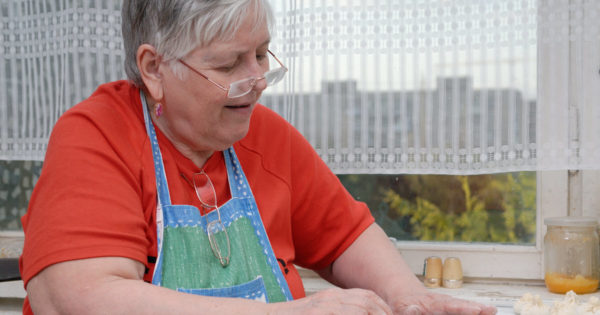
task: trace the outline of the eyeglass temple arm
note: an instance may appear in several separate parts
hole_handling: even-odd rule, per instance
[[[269,50],[267,50],[275,60],[279,63],[282,68],[286,69],[287,72],[288,68],[285,66],[283,64],[274,54],[274,53]]]
[[[180,62],[185,66],[192,71],[197,74],[216,85],[218,87],[225,91],[228,91],[229,89],[225,87],[224,87],[220,84],[219,83],[212,80],[205,75],[198,71],[188,64],[182,59],[176,59]]]
[[[187,63],[182,59],[176,59],[189,69],[207,80],[211,82],[220,88],[225,91],[229,91],[229,89],[214,81],[209,78],[205,75],[198,71]],[[276,57],[272,51],[268,50],[267,50],[275,60],[279,63],[281,67],[288,71],[288,68]]]

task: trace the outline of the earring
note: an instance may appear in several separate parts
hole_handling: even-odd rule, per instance
[[[160,117],[161,116],[163,112],[162,105],[161,103],[157,103],[155,107],[155,113],[156,117]]]

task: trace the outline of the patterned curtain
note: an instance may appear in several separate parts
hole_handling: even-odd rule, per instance
[[[274,48],[292,68],[286,85],[264,99],[297,126],[336,173],[360,173],[471,174],[550,169],[598,169],[600,165],[600,80],[598,74],[600,59],[600,0],[426,0],[364,1],[283,0],[274,2],[278,19],[278,32]]]
[[[120,1],[109,0],[3,0],[0,5],[0,159],[11,160],[43,160],[49,135],[56,120],[64,111],[90,95],[100,83],[124,78],[122,45],[120,23]]]
[[[271,0],[277,20],[272,49],[291,70],[285,81],[267,91],[261,100],[295,125],[336,173],[385,173],[468,174],[553,169],[598,169],[600,158],[600,79],[598,75],[600,60],[600,1],[590,0]],[[54,123],[61,113],[86,97],[101,83],[124,78],[120,22],[120,0],[3,0],[0,6],[0,160],[43,160],[47,139]]]

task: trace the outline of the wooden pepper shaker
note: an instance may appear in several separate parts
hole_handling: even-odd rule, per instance
[[[455,257],[450,257],[445,259],[443,267],[443,286],[447,288],[460,288],[463,283],[463,273],[460,259]]]
[[[432,256],[425,259],[423,277],[424,275],[424,285],[431,288],[440,287],[442,282],[442,261],[440,257]]]

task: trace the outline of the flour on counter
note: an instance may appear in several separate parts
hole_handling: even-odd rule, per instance
[[[595,315],[600,314],[600,300],[598,297],[594,296],[589,298],[588,302],[584,303],[578,307],[579,314],[593,314]]]
[[[530,293],[526,293],[515,303],[514,308],[516,314],[529,315],[550,315],[550,308],[544,304],[540,296],[538,295],[533,295]]]
[[[516,314],[525,315],[600,315],[600,299],[594,296],[590,297],[588,301],[584,303],[580,303],[579,298],[575,292],[569,290],[562,301],[555,301],[551,307],[545,305],[539,295],[533,295],[529,293],[525,293],[514,305],[514,310]]]

